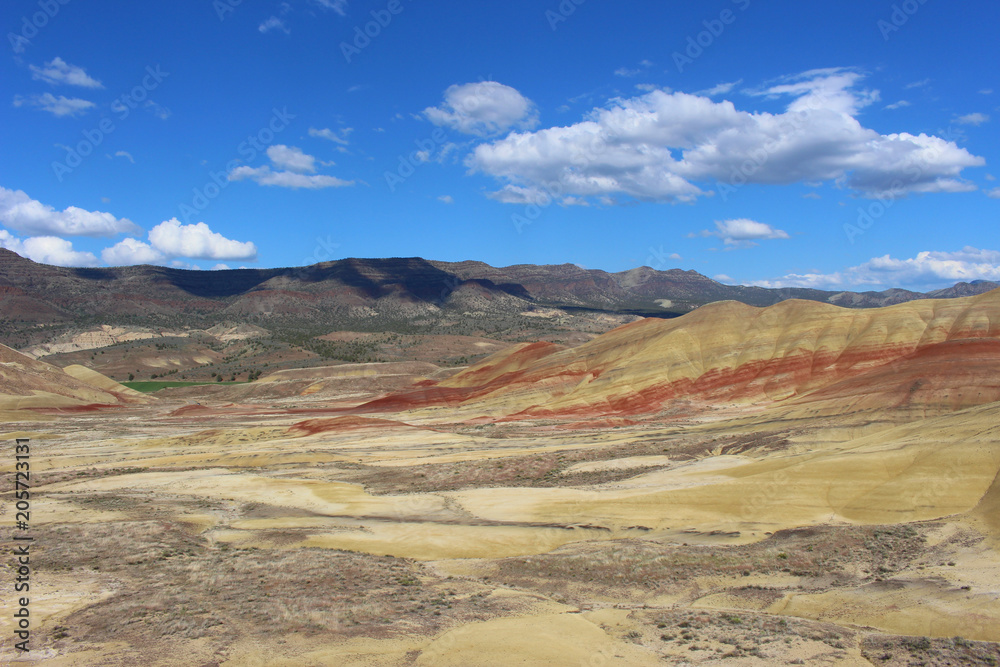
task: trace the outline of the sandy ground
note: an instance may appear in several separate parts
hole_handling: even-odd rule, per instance
[[[896,660],[985,664],[1000,657],[1000,521],[1000,404],[991,403],[919,419],[882,412],[830,416],[735,406],[697,416],[582,429],[555,420],[517,423],[452,420],[415,411],[345,419],[322,398],[300,397],[295,407],[161,400],[122,409],[55,415],[8,425],[0,440],[30,436],[37,563],[32,583],[33,659],[44,665],[382,665],[907,664]],[[0,638],[12,636],[12,596],[2,595]],[[13,572],[7,563],[0,586],[10,591]],[[0,648],[0,664],[14,655],[8,643]],[[9,521],[0,538],[10,543]]]

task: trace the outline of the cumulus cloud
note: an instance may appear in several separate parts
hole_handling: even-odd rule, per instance
[[[504,138],[479,145],[466,161],[469,167],[525,191],[591,197],[624,195],[641,201],[691,201],[708,194],[699,184],[776,184],[832,182],[871,197],[900,197],[913,192],[951,192],[975,190],[975,186],[961,179],[962,169],[986,163],[945,138],[923,134],[898,133],[884,134],[863,127],[854,114],[878,99],[877,91],[857,89],[862,75],[848,70],[830,69],[807,72],[750,93],[777,99],[791,98],[782,114],[740,111],[729,101],[716,102],[704,96],[655,90],[639,97],[612,100],[608,106],[594,109],[578,124],[529,132],[514,132]]]
[[[704,230],[696,236],[709,237],[716,237],[722,239],[725,245],[736,247],[748,247],[757,245],[754,241],[772,239],[790,239],[788,233],[782,230],[774,228],[767,224],[748,219],[733,219],[724,221],[715,221],[716,230]]]
[[[73,206],[60,211],[31,198],[24,192],[19,190],[15,191],[0,187],[0,223],[9,228],[22,233],[35,236],[58,235],[101,237],[110,237],[121,233],[130,234],[141,233],[141,228],[131,221],[105,212],[89,211]]]
[[[5,230],[0,230],[0,246],[38,263],[60,266],[94,266],[98,264],[96,256],[89,252],[74,251],[71,241],[53,236],[37,236],[21,240],[15,237]]]
[[[453,204],[454,202],[454,198],[450,195],[443,195],[438,197],[438,200],[446,204]]]
[[[423,111],[426,118],[436,125],[448,127],[463,133],[483,137],[499,134],[512,128],[531,129],[538,125],[538,113],[534,103],[515,89],[494,81],[454,85],[446,89],[443,104],[438,107],[429,107]]]
[[[40,95],[22,96],[15,96],[13,103],[15,107],[28,106],[38,107],[58,117],[71,116],[77,116],[96,106],[93,102],[78,98],[69,98],[62,96],[57,97],[50,93],[45,93]]]
[[[315,157],[304,153],[301,149],[280,144],[274,145],[268,147],[266,152],[268,157],[276,167],[302,173],[306,172],[313,173],[316,169],[315,165],[316,161]]]
[[[125,266],[143,264],[160,264],[166,261],[166,255],[144,242],[131,238],[127,238],[112,246],[101,251],[101,257],[102,261],[111,266]]]
[[[53,85],[64,84],[96,89],[104,88],[101,82],[88,75],[83,68],[68,64],[58,56],[42,67],[28,65],[33,79],[44,81]]]
[[[956,118],[956,122],[960,124],[978,126],[988,122],[990,119],[989,115],[977,112],[960,116]]]
[[[996,187],[986,192],[988,197],[996,199],[1000,199],[1000,187]]]
[[[834,273],[789,274],[778,279],[759,281],[753,284],[765,287],[807,287],[821,289],[860,288],[871,289],[883,289],[900,286],[914,286],[922,288],[951,284],[961,281],[986,280],[1000,282],[1000,251],[983,249],[967,246],[959,251],[923,251],[912,258],[897,259],[889,255],[874,258],[862,264]]]
[[[203,222],[192,224],[183,224],[175,218],[161,223],[149,231],[149,239],[154,250],[171,257],[185,257],[195,259],[226,260],[254,260],[257,256],[257,248],[253,242],[241,242],[229,239],[213,231]]]

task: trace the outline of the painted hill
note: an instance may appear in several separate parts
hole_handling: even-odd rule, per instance
[[[1000,400],[1000,289],[977,296],[952,299],[920,300],[878,309],[855,310],[801,300],[791,300],[761,309],[732,301],[712,304],[674,320],[646,319],[618,328],[574,349],[530,344],[499,353],[452,377],[422,389],[371,404],[370,409],[398,409],[441,404],[460,405],[495,416],[544,417],[651,414],[677,399],[716,404],[739,404],[777,402],[812,403],[813,411],[843,410],[845,403],[858,407],[914,405],[933,410],[950,410]]]
[[[65,370],[28,357],[0,344],[0,410],[20,410],[38,408],[77,408],[103,406],[115,406],[146,403],[151,399],[121,385],[95,371],[79,366],[71,366]]]

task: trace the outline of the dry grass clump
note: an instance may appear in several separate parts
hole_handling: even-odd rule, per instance
[[[703,546],[669,545],[643,540],[611,541],[570,547],[544,555],[499,560],[490,574],[492,579],[550,594],[558,594],[582,603],[590,599],[607,599],[626,596],[633,600],[685,590],[696,578],[709,576],[738,577],[785,574],[803,579],[802,588],[810,588],[809,579],[821,581],[822,587],[849,586],[864,581],[880,580],[907,567],[923,553],[925,541],[920,529],[905,526],[827,527],[781,531],[760,543],[736,546]],[[730,591],[743,595],[780,597],[777,591],[739,587]]]
[[[818,653],[832,661],[845,658],[850,647],[857,646],[854,631],[827,623],[744,612],[739,613],[707,611],[670,610],[637,612],[633,617],[642,623],[642,631],[633,632],[634,640],[660,652],[668,651],[676,654],[678,648],[699,659],[753,657],[762,660],[764,664],[795,664],[794,659],[788,661],[781,659],[803,644],[810,643],[815,644],[811,653]]]
[[[639,471],[632,469],[598,471],[565,475],[561,472],[577,463],[604,461],[627,457],[665,455],[678,462],[691,461],[718,454],[731,455],[781,450],[788,447],[787,432],[755,433],[707,439],[678,438],[674,439],[651,438],[602,448],[570,449],[557,452],[481,460],[411,466],[388,470],[384,467],[357,465],[340,467],[353,469],[344,479],[363,484],[369,492],[377,494],[418,493],[489,487],[558,487],[590,485],[619,481],[666,466],[646,467]]]
[[[967,640],[960,637],[937,639],[922,637],[903,637],[883,635],[872,635],[864,639],[861,646],[864,657],[878,667],[899,667],[913,665],[921,665],[926,667],[967,666],[993,666],[1000,665],[1000,644]]]
[[[318,549],[270,550],[213,545],[201,536],[189,533],[180,524],[163,521],[136,521],[104,524],[47,526],[36,531],[37,556],[33,550],[33,561],[41,578],[46,571],[71,573],[81,580],[99,580],[114,595],[65,618],[58,627],[43,633],[37,646],[55,646],[63,650],[79,649],[90,643],[125,642],[130,646],[145,647],[188,640],[202,640],[224,648],[243,636],[277,640],[289,634],[380,637],[409,632],[430,636],[454,624],[487,619],[508,612],[505,602],[489,595],[491,590],[475,583],[438,577],[418,563],[400,558]]]

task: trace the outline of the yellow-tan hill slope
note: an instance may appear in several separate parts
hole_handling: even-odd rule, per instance
[[[151,399],[122,385],[90,369],[79,366],[70,367],[64,370],[57,367],[28,357],[4,345],[0,345],[0,410],[21,410],[39,408],[82,408],[86,407],[145,403]]]

